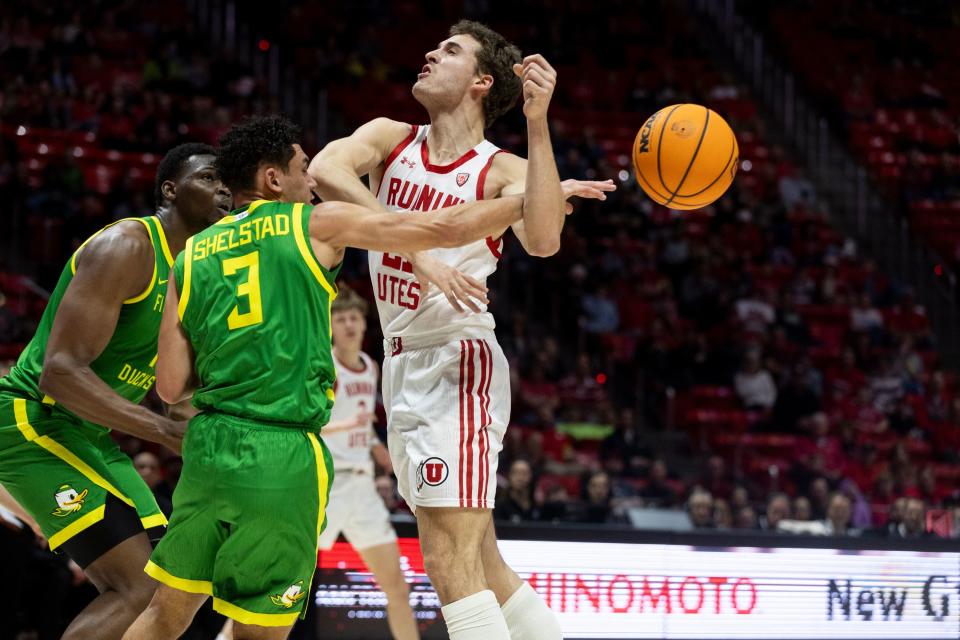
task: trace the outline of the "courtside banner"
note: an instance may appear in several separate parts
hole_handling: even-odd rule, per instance
[[[733,547],[536,540],[501,540],[503,558],[542,595],[559,618],[566,638],[960,638],[960,552],[770,547]],[[385,600],[352,547],[342,541],[320,557],[320,581],[316,593],[321,630],[337,630],[345,637],[375,638],[387,630],[383,618]],[[400,538],[403,565],[411,586],[411,599],[425,637],[446,637],[436,598],[425,576],[417,539]]]

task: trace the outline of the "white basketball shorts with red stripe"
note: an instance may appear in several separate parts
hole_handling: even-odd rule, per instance
[[[485,332],[478,338],[453,340],[436,345],[416,348],[395,344],[386,354],[383,370],[383,394],[388,420],[388,446],[401,495],[410,506],[478,508],[493,509],[498,459],[509,418],[511,395],[508,363],[492,332]]]

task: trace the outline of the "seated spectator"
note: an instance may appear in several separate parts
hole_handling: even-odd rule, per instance
[[[156,490],[163,480],[159,458],[155,454],[146,451],[137,454],[133,459],[134,466],[141,477],[153,493],[162,512],[169,518],[172,511],[172,501],[164,494]]]
[[[865,383],[865,375],[857,365],[855,352],[848,347],[842,351],[840,363],[827,371],[825,384],[826,388],[824,402],[831,406],[838,400],[855,397]]]
[[[850,498],[844,494],[835,492],[831,495],[829,500],[826,520],[824,521],[825,531],[825,535],[842,536],[856,536],[860,535],[860,530],[851,527],[852,509],[852,504]]]
[[[569,521],[570,517],[570,504],[571,498],[563,486],[556,484],[548,488],[540,509],[540,517],[542,521],[553,522],[562,522]]]
[[[860,530],[851,527],[851,501],[845,494],[835,492],[830,495],[826,518],[822,520],[807,521],[789,520],[782,520],[778,526],[778,530],[790,533],[799,534],[843,537],[860,535]]]
[[[775,321],[776,317],[775,309],[772,303],[775,299],[775,295],[766,290],[762,294],[740,299],[734,304],[738,320],[744,329],[749,333],[764,334],[769,326]]]
[[[687,510],[689,519],[691,524],[694,529],[707,529],[714,528],[713,515],[713,499],[710,493],[701,489],[694,489],[691,493],[687,503]]]
[[[708,458],[706,471],[697,484],[701,486],[712,495],[717,498],[729,499],[734,487],[733,482],[729,475],[724,458],[718,455],[713,455]]]
[[[749,409],[758,409],[768,411],[773,407],[777,399],[777,389],[770,372],[761,367],[761,360],[760,353],[752,348],[746,355],[742,369],[735,375],[734,384],[736,391],[744,405]]]
[[[733,528],[734,523],[732,510],[729,503],[723,499],[718,499],[714,501],[713,516],[713,521],[716,528],[728,530]]]
[[[600,524],[618,522],[623,522],[622,518],[615,513],[611,504],[612,494],[610,478],[606,473],[601,471],[593,474],[587,482],[585,500],[580,506],[579,514],[576,519],[578,522]]]
[[[582,313],[580,325],[585,332],[592,334],[601,334],[615,332],[619,326],[619,313],[616,300],[611,297],[607,286],[602,284],[596,288],[595,292],[584,295],[582,302]]]
[[[896,362],[893,358],[887,357],[880,366],[869,379],[869,385],[873,406],[882,413],[886,414],[891,412],[903,394],[903,385],[900,373],[897,369]]]
[[[812,512],[810,500],[804,496],[799,496],[794,499],[792,509],[792,519],[798,521],[804,522],[812,520]]]
[[[745,505],[736,512],[735,524],[735,528],[741,530],[757,530],[759,527],[757,515],[753,507],[749,505]]]
[[[902,522],[889,530],[889,538],[930,538],[938,536],[926,530],[926,508],[924,502],[917,498],[906,498],[903,508],[903,515]]]
[[[760,518],[759,523],[760,529],[768,531],[777,531],[779,523],[791,517],[789,497],[783,493],[777,492],[770,495],[768,499],[765,514]]]
[[[514,461],[509,470],[507,486],[499,490],[495,502],[494,515],[495,519],[516,522],[539,519],[539,512],[533,496],[534,489],[532,469],[527,461],[522,459]]]
[[[629,407],[625,407],[620,410],[614,423],[615,431],[601,442],[599,453],[601,460],[607,465],[615,460],[612,468],[617,468],[619,473],[631,477],[638,477],[648,462],[650,454],[649,450],[640,444],[640,436],[641,430],[637,420],[635,411]]]
[[[650,468],[650,475],[648,483],[640,490],[640,495],[649,506],[668,507],[675,504],[677,498],[676,493],[670,485],[668,481],[668,469],[664,459],[655,459]]]
[[[731,508],[735,514],[742,508],[750,505],[749,491],[742,485],[736,485],[733,490],[730,497]]]
[[[864,292],[858,296],[856,305],[851,307],[850,314],[850,328],[856,332],[871,334],[875,341],[879,339],[884,322],[882,314],[872,303],[868,293]]]

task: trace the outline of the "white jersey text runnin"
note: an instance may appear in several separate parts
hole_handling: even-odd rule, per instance
[[[389,211],[406,212],[427,211],[482,199],[485,179],[495,156],[501,150],[485,139],[453,163],[446,165],[430,165],[426,138],[431,126],[412,126],[411,133],[387,158],[377,194],[378,199]],[[422,341],[449,336],[472,336],[471,329],[492,331],[495,325],[492,315],[484,309],[482,313],[457,313],[440,290],[434,286],[424,298],[409,262],[396,255],[370,251],[368,255],[370,272],[384,338]],[[482,282],[495,271],[502,247],[502,239],[488,238],[459,248],[434,249],[429,252],[433,257]]]

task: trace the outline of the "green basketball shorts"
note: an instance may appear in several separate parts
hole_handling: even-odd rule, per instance
[[[187,592],[213,596],[215,610],[239,622],[263,626],[292,626],[309,600],[310,583],[316,566],[318,537],[325,523],[325,510],[333,478],[332,457],[318,436],[310,430],[267,424],[224,414],[202,413],[191,419],[183,444],[183,470],[173,497],[173,511],[167,532],[144,571],[163,584]]]
[[[48,405],[0,392],[0,482],[39,524],[52,549],[63,548],[81,567],[85,567],[122,541],[146,529],[153,538],[158,538],[167,522],[150,489],[137,472],[128,456],[119,449],[108,430],[92,426],[53,410]]]

